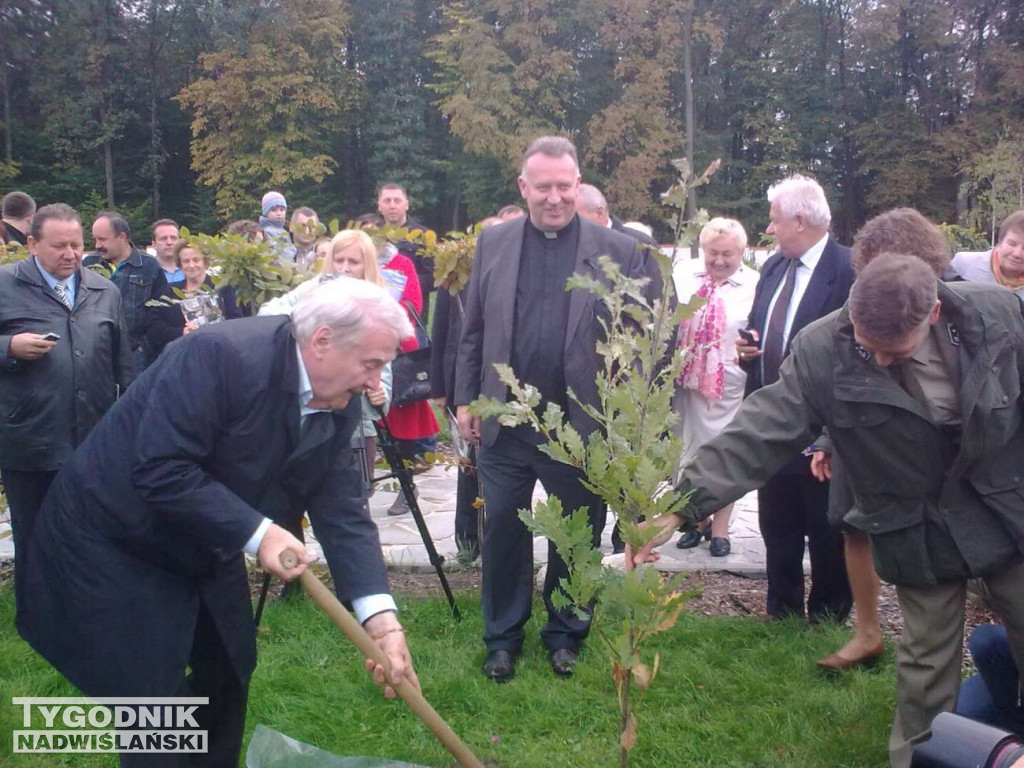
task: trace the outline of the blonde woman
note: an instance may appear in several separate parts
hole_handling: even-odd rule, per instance
[[[319,282],[342,277],[367,281],[386,288],[385,281],[378,266],[376,249],[368,234],[359,230],[341,230],[331,239],[328,251],[331,257],[325,258],[318,278],[307,280],[291,291],[264,304],[259,311],[259,316],[287,314],[309,294]],[[386,414],[390,406],[392,377],[391,364],[387,363],[382,372],[380,385],[376,390],[367,392],[363,397],[360,431],[365,452],[367,477],[372,477],[376,448],[376,431],[374,425],[377,415],[377,409]]]

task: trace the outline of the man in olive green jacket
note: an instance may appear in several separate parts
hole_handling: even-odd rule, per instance
[[[807,327],[795,340],[776,383],[748,396],[733,422],[720,436],[704,445],[682,474],[679,489],[693,492],[684,511],[652,522],[663,531],[630,562],[651,562],[680,522],[694,523],[756,488],[827,427],[835,451],[842,460],[857,503],[844,521],[868,534],[879,576],[896,585],[905,624],[897,656],[897,710],[889,747],[892,766],[909,767],[913,744],[928,738],[933,716],[954,709],[959,685],[966,580],[982,577],[991,602],[1004,620],[1019,669],[1024,658],[1024,430],[1021,423],[1021,379],[1024,372],[1024,319],[1019,298],[1004,288],[962,283],[938,284],[933,273],[920,259],[887,253],[863,268],[847,305]]]

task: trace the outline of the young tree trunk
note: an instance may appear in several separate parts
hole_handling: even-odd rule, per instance
[[[686,155],[692,172],[696,172],[694,165],[694,114],[692,68],[692,38],[693,16],[693,0],[689,0],[683,11],[683,63],[685,88]],[[694,218],[696,210],[696,198],[695,191],[692,187],[687,194],[686,218],[690,220]],[[699,255],[699,242],[695,239],[691,246],[691,258],[696,259]]]
[[[628,768],[629,764],[629,754],[630,750],[621,745],[621,737],[629,725],[630,709],[630,695],[631,671],[627,669],[625,678],[620,689],[620,768]]]

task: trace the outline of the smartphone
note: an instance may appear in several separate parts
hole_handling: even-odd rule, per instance
[[[751,330],[745,329],[740,329],[738,332],[740,337],[748,344],[757,347],[759,347],[758,341],[754,334]]]
[[[55,342],[60,340],[62,336],[52,332],[50,332],[44,335],[43,335],[42,339],[46,341],[53,341]]]

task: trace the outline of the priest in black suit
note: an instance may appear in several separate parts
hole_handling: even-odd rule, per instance
[[[174,342],[119,400],[61,469],[44,504],[32,535],[17,628],[26,640],[76,686],[92,697],[210,696],[210,706],[200,707],[196,717],[209,733],[210,754],[200,756],[204,766],[237,765],[241,746],[249,680],[256,662],[255,634],[243,550],[257,556],[263,568],[289,581],[307,567],[306,548],[286,530],[308,511],[332,572],[339,598],[351,602],[359,620],[379,642],[399,674],[416,680],[388,586],[377,530],[363,506],[361,478],[349,442],[360,415],[358,393],[377,386],[381,369],[412,330],[403,309],[378,287],[362,281],[339,280],[322,285],[288,317],[251,318],[207,326]],[[288,547],[301,556],[297,567],[285,570],[278,557]],[[124,755],[121,764],[151,765],[155,755]]]
[[[736,345],[740,364],[747,372],[747,395],[776,381],[782,360],[788,354],[792,340],[802,328],[844,305],[855,278],[848,250],[829,235],[830,211],[823,189],[815,180],[798,175],[785,179],[769,189],[770,223],[766,233],[774,236],[778,249],[762,267],[747,327],[759,342],[754,346],[739,338]],[[827,618],[843,621],[853,605],[846,571],[841,532],[829,524],[827,517],[829,483],[816,480],[810,472],[810,458],[798,455],[758,492],[759,526],[765,545],[768,583],[767,612],[771,618],[805,617],[803,561],[805,536],[811,564],[811,585],[806,614],[812,622]]]
[[[460,429],[465,439],[479,444],[478,463],[485,504],[482,595],[487,651],[483,674],[499,682],[512,677],[531,609],[533,562],[533,538],[518,517],[518,509],[531,506],[531,493],[538,478],[549,494],[559,497],[566,512],[587,507],[598,546],[605,516],[603,503],[581,485],[579,472],[540,453],[538,435],[530,427],[502,428],[494,419],[482,422],[467,409],[479,395],[506,400],[508,393],[493,364],[509,364],[520,380],[538,387],[544,403],[558,403],[584,440],[598,427],[566,393],[569,388],[585,404],[597,405],[596,375],[602,364],[595,347],[602,335],[598,319],[602,307],[594,295],[583,289],[565,290],[566,280],[576,272],[603,279],[597,259],[606,254],[617,261],[626,275],[639,276],[645,271],[645,258],[633,239],[595,225],[575,213],[580,179],[575,148],[566,138],[544,137],[534,142],[527,151],[518,184],[530,216],[495,225],[480,232],[467,299],[464,326],[457,359],[455,398]],[[550,595],[567,570],[550,542],[544,596],[548,617],[541,634],[556,675],[569,676],[590,625],[569,610],[555,610]]]

